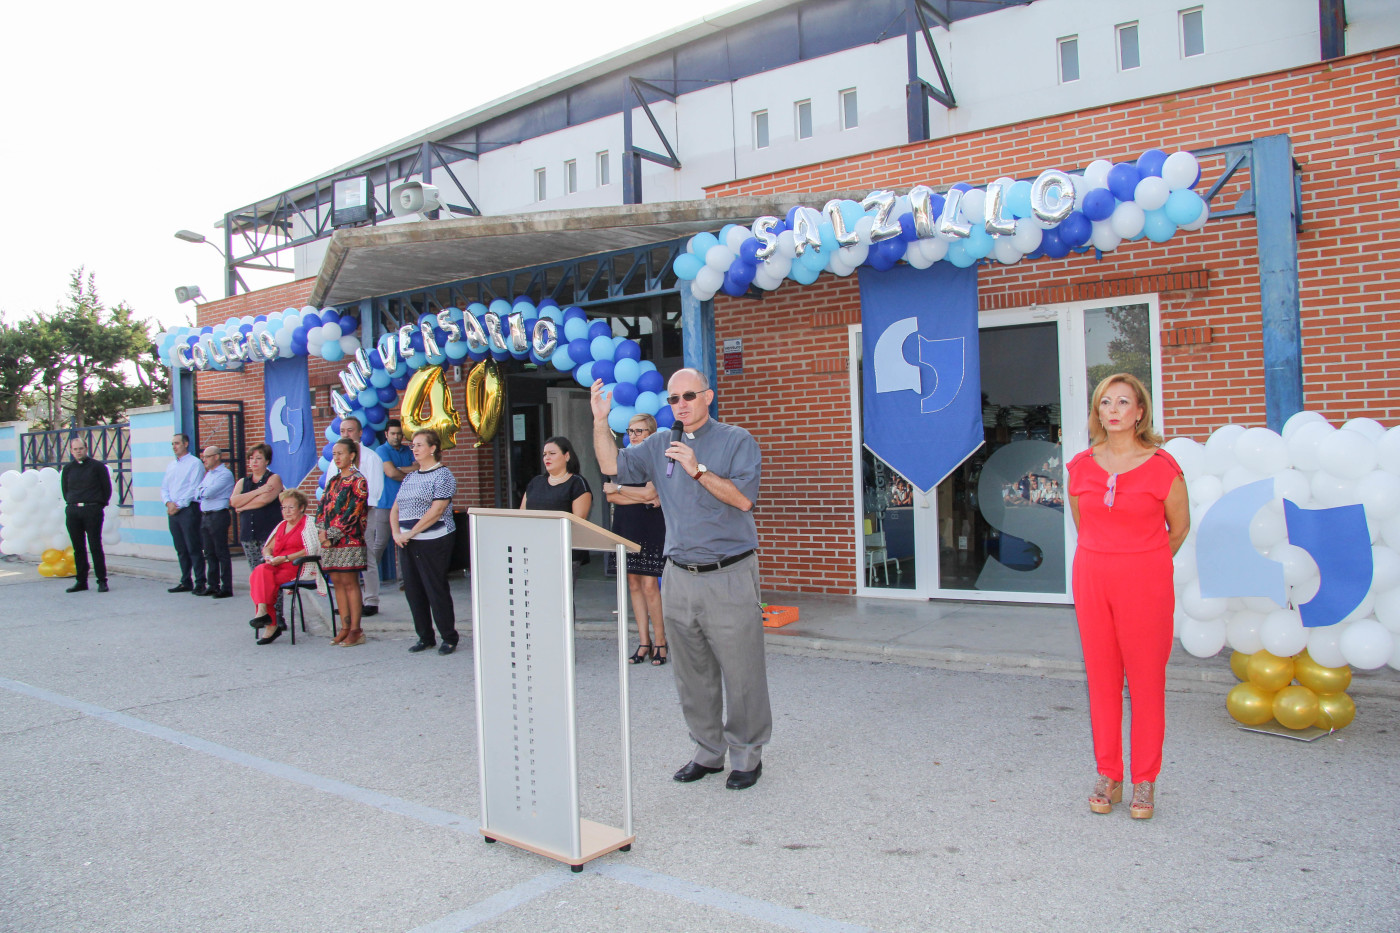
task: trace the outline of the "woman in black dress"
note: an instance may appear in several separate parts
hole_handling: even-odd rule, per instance
[[[641,552],[627,555],[626,566],[628,587],[639,634],[639,647],[628,661],[633,664],[643,663],[650,655],[653,665],[663,665],[668,661],[659,581],[664,564],[665,523],[658,496],[652,483],[624,485],[607,482],[602,487],[609,502],[614,505],[612,531],[643,546]],[[641,444],[656,431],[656,421],[651,415],[637,414],[629,422],[627,432],[630,445]]]
[[[247,455],[247,473],[236,486],[230,498],[230,505],[238,514],[240,540],[251,571],[264,561],[263,546],[282,520],[280,496],[283,490],[283,484],[279,476],[269,470],[273,450],[267,443],[257,443]]]
[[[570,512],[577,517],[587,520],[592,505],[592,495],[587,482],[579,473],[580,463],[572,445],[566,437],[554,436],[545,441],[542,451],[542,459],[546,472],[529,481],[519,509]],[[572,556],[575,571],[586,561],[587,552],[575,549]]]

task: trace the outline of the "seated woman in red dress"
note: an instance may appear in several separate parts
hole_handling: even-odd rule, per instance
[[[269,644],[277,639],[285,627],[270,611],[276,599],[280,586],[291,581],[297,574],[296,559],[319,553],[319,544],[314,523],[305,516],[309,501],[298,489],[287,489],[280,494],[282,519],[261,549],[265,560],[255,568],[250,577],[250,591],[256,614],[249,624],[255,628],[264,628],[263,634],[256,642],[260,645]],[[308,569],[314,573],[314,565],[308,565]]]

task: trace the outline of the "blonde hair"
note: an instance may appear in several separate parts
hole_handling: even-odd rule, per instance
[[[306,495],[297,489],[285,489],[279,496],[279,500],[296,502],[303,510],[307,509],[310,501]]]
[[[1153,414],[1150,393],[1138,377],[1129,373],[1116,373],[1105,378],[1097,386],[1091,396],[1088,421],[1089,441],[1092,447],[1107,440],[1107,434],[1098,416],[1099,405],[1113,383],[1122,383],[1132,389],[1138,404],[1144,409],[1135,429],[1135,436],[1139,443],[1146,447],[1162,446],[1163,438],[1153,429]]]
[[[657,423],[655,419],[652,415],[644,413],[638,413],[629,418],[628,428],[641,423],[650,433],[655,433],[657,429]]]

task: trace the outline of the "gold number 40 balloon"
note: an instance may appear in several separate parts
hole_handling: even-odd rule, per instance
[[[401,407],[401,418],[405,434],[411,437],[416,430],[429,429],[436,431],[441,441],[441,450],[449,449],[456,446],[456,434],[461,426],[461,418],[455,407],[441,367],[431,366],[418,371],[408,382]]]
[[[499,369],[494,361],[488,360],[473,368],[467,378],[465,396],[468,420],[479,439],[476,448],[492,439],[499,426],[504,403],[504,385]]]

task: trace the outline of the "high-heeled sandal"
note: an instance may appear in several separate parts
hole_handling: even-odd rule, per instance
[[[1130,816],[1135,819],[1151,819],[1154,814],[1155,804],[1154,800],[1155,794],[1155,782],[1141,782],[1134,785],[1130,806]]]
[[[628,663],[633,665],[641,663],[651,655],[652,646],[648,644],[640,644],[634,654],[628,658]]]
[[[1089,798],[1089,806],[1092,812],[1104,814],[1110,813],[1115,803],[1121,802],[1123,782],[1110,779],[1100,773]]]
[[[339,645],[345,647],[351,647],[360,646],[365,644],[365,636],[362,630],[356,630]]]
[[[654,646],[652,664],[655,666],[660,666],[668,663],[668,645],[663,643],[659,645]]]

